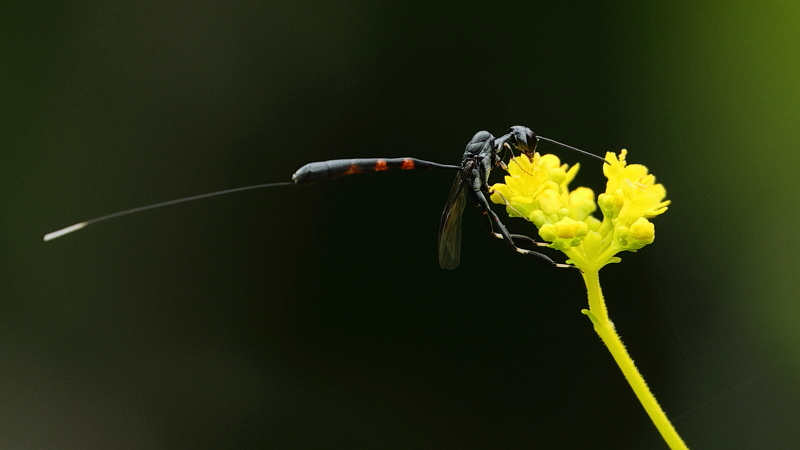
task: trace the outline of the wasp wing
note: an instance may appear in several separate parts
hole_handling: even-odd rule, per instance
[[[439,261],[441,268],[450,270],[455,269],[459,265],[460,259],[461,237],[461,223],[462,213],[466,203],[466,191],[464,188],[465,182],[464,169],[457,174],[450,192],[440,223],[438,242],[439,256]]]

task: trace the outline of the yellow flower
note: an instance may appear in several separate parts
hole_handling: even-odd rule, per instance
[[[509,162],[509,175],[505,177],[505,183],[493,184],[491,200],[496,203],[506,204],[508,214],[513,217],[522,217],[532,222],[539,228],[547,224],[554,225],[567,217],[575,221],[584,221],[596,208],[593,190],[586,188],[579,188],[571,193],[567,187],[574,178],[579,168],[577,164],[571,168],[567,164],[562,164],[556,155],[540,155],[536,152],[532,160],[523,154]]]
[[[666,191],[662,184],[655,184],[655,176],[649,174],[646,167],[638,164],[626,165],[625,159],[627,154],[627,150],[622,150],[619,160],[615,154],[608,152],[606,159],[609,164],[604,164],[604,173],[608,179],[606,193],[600,195],[612,195],[614,200],[612,205],[617,207],[615,212],[621,224],[629,226],[641,217],[650,218],[665,212],[670,201],[662,201],[666,195]]]
[[[666,190],[643,165],[626,163],[627,150],[622,150],[618,156],[611,152],[607,153],[603,171],[608,179],[606,191],[598,196],[596,204],[592,189],[581,187],[570,192],[569,184],[576,176],[579,166],[562,165],[557,156],[535,154],[532,160],[523,154],[509,162],[509,173],[502,182],[492,186],[491,201],[505,205],[509,216],[525,218],[538,226],[540,238],[552,243],[550,247],[563,251],[575,265],[584,270],[596,270],[605,265],[620,261],[615,255],[621,251],[635,251],[655,240],[654,224],[648,220],[666,211],[670,201],[665,201]],[[599,207],[603,215],[602,221],[591,215]]]

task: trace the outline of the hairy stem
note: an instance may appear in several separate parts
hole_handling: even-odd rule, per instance
[[[591,319],[596,331],[611,353],[642,405],[668,445],[672,449],[689,449],[680,437],[658,403],[632,360],[609,318],[599,281],[598,271],[587,271],[582,274],[587,287],[589,308],[581,311]]]

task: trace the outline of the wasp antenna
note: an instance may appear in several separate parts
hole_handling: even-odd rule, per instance
[[[540,139],[560,146],[574,151],[593,158],[607,163],[605,159],[599,156],[589,152],[581,150],[577,148],[557,141],[547,138],[540,136],[536,136]]]
[[[176,199],[121,211],[114,213],[98,217],[69,226],[45,235],[43,240],[46,242],[84,228],[89,225],[122,216],[176,204],[186,202],[243,191],[285,185],[294,185],[294,182],[277,182],[243,187],[225,190]]]

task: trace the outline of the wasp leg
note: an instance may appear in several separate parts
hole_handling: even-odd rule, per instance
[[[550,244],[546,242],[537,241],[534,239],[528,236],[516,234],[508,234],[514,239],[518,239],[527,241],[532,244],[536,246],[543,247],[548,247]],[[523,217],[523,215],[511,205],[505,197],[501,193],[494,191],[493,192],[490,188],[489,193],[497,193],[502,199],[507,207],[511,208],[518,216]],[[495,233],[491,225],[491,220],[487,222],[491,233],[497,238],[504,239],[503,235],[499,233]]]
[[[473,191],[477,205],[496,227],[500,231],[499,236],[515,251],[521,254],[532,257],[541,263],[548,266],[563,268],[575,268],[575,266],[569,264],[557,263],[547,256],[541,253],[521,248],[514,243],[514,238],[528,240],[537,244],[541,244],[526,236],[520,235],[511,235],[498,217],[491,208],[483,192],[481,191]],[[498,235],[494,231],[491,234]]]
[[[547,247],[551,244],[544,242],[537,241],[529,236],[518,234],[511,234],[507,234],[515,241],[524,241],[535,246],[543,247]],[[495,232],[492,223],[492,219],[487,216],[486,226],[491,235],[499,239],[505,239],[502,233]]]

